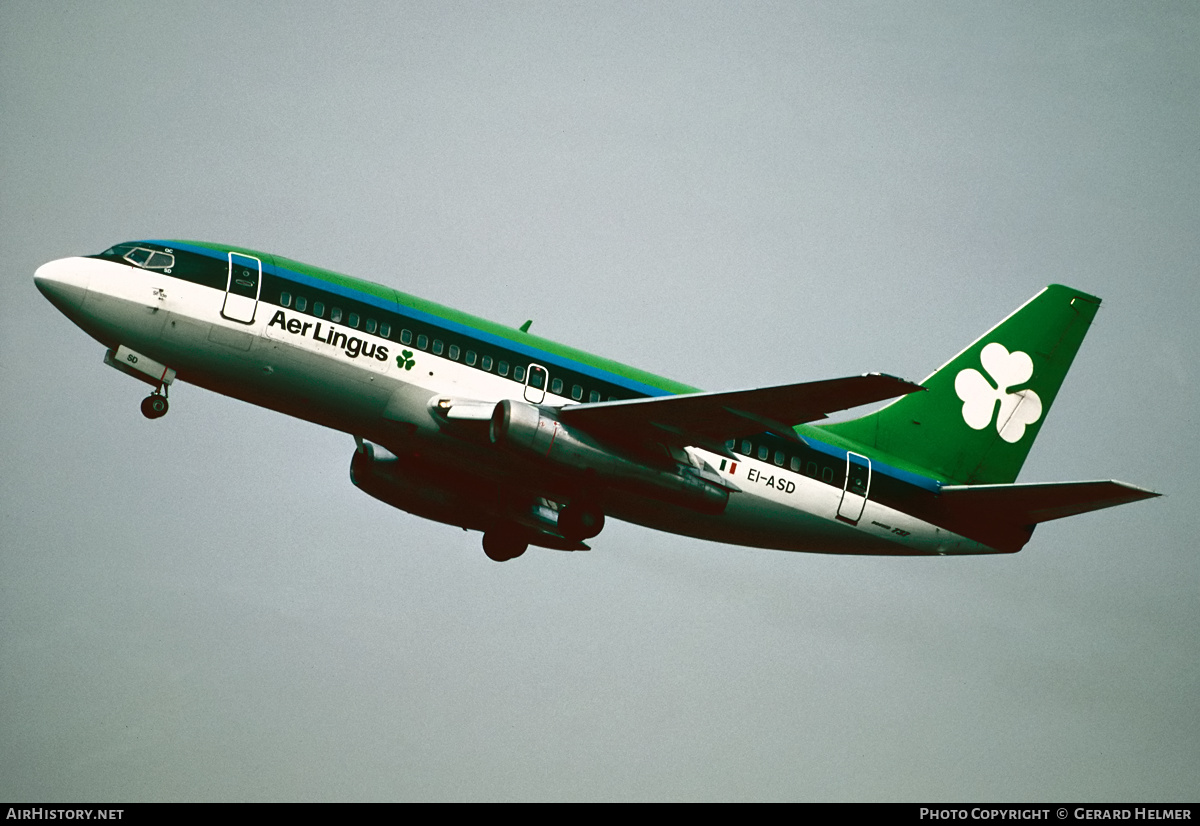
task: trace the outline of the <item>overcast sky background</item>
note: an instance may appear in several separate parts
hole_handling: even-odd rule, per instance
[[[1193,3],[59,3],[2,1],[0,25],[0,464],[0,798],[36,801],[423,799],[1195,800],[1200,783],[1200,556],[1196,548],[1200,220],[1200,7]],[[31,275],[44,261],[151,237],[208,239],[258,248],[354,274],[534,332],[711,390],[731,389],[883,371],[918,380],[1050,282],[1070,283],[1105,300],[1020,480],[1116,478],[1162,491],[1167,497],[1044,525],[1017,556],[938,559],[839,558],[727,547],[611,522],[587,555],[535,549],[505,565],[484,558],[478,536],[391,510],[349,484],[351,438],[178,383],[167,418],[150,423],[137,410],[146,387],[101,364],[102,350],[36,293]]]

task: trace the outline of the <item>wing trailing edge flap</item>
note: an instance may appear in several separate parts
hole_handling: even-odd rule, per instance
[[[767,430],[785,438],[800,440],[793,429],[794,425],[826,418],[830,413],[892,398],[925,389],[919,385],[890,375],[872,373],[859,376],[739,391],[702,393],[566,406],[558,413],[562,421],[620,441],[677,441],[724,450],[721,445],[730,438],[738,438]]]
[[[942,506],[957,519],[967,519],[1029,526],[1043,522],[1160,496],[1157,492],[1113,480],[1072,482],[960,486],[942,486],[939,497]]]

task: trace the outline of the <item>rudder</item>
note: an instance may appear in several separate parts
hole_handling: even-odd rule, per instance
[[[900,464],[924,469],[944,481],[962,484],[1009,483],[1015,481],[1100,304],[1099,298],[1063,285],[1050,285],[924,380],[928,392],[904,396],[876,413],[851,421],[821,426],[823,430],[888,455]]]

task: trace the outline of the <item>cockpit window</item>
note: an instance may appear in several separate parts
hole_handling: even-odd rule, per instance
[[[147,269],[162,270],[169,270],[174,266],[175,260],[174,255],[141,247],[126,245],[118,245],[104,254],[118,256],[136,266]]]
[[[125,259],[138,266],[145,266],[153,252],[143,248],[134,248],[123,256]]]

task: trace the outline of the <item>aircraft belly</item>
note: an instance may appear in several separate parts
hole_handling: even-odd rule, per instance
[[[413,353],[420,369],[396,370],[392,362],[369,356],[350,357],[346,349],[302,335],[287,335],[284,327],[269,325],[277,310],[265,304],[256,324],[246,325],[221,319],[216,312],[224,292],[155,274],[135,272],[139,284],[110,293],[93,282],[83,303],[84,329],[106,343],[121,343],[173,368],[185,382],[342,431],[365,436],[399,451],[420,444],[446,456],[452,466],[499,482],[514,475],[514,458],[486,444],[472,444],[442,433],[427,407],[434,396],[451,395],[486,401],[520,397],[520,384],[421,352]],[[609,513],[616,518],[675,533],[746,546],[795,551],[884,555],[992,553],[991,549],[869,499],[857,524],[836,519],[843,492],[837,487],[745,457],[739,457],[736,474],[723,474],[741,491],[731,494],[724,513],[714,516],[616,491],[607,494]],[[529,489],[551,497],[561,497],[570,486],[551,472]],[[384,346],[405,353],[395,341],[371,338],[375,353]],[[538,479],[539,466],[527,467],[521,478]],[[714,468],[720,457],[698,450]],[[145,295],[158,295],[157,306],[146,303]]]

